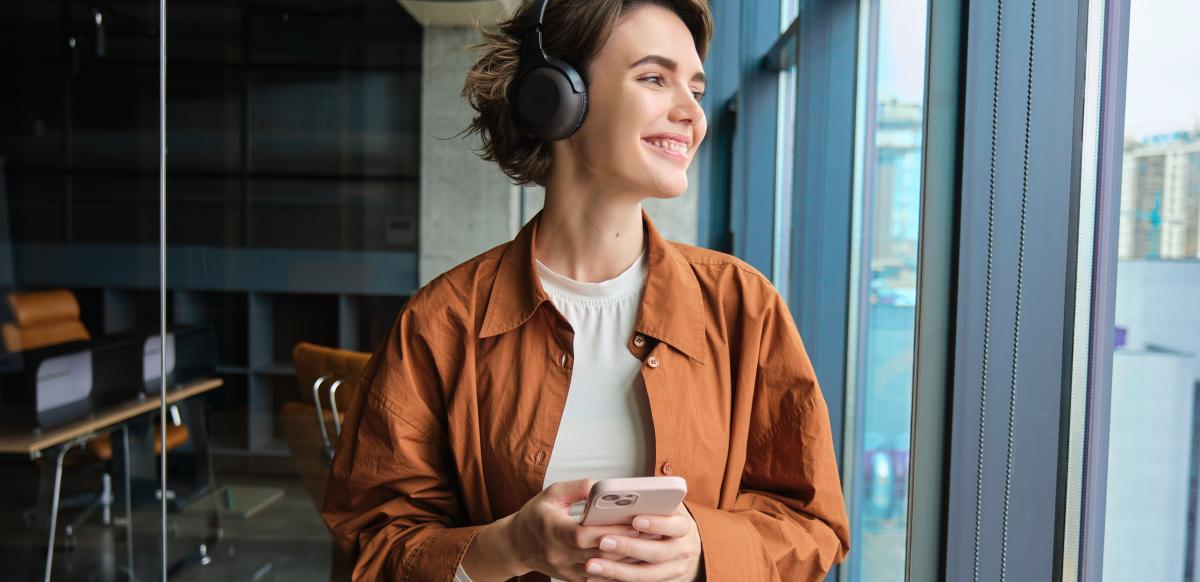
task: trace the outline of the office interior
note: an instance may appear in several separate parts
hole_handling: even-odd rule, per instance
[[[716,29],[706,63],[709,134],[689,171],[688,192],[644,206],[665,238],[734,254],[765,274],[788,302],[828,403],[853,538],[850,555],[825,578],[842,582],[961,580],[1193,580],[1200,547],[1200,167],[1200,43],[1190,29],[1200,8],[1187,0],[710,0]],[[542,207],[540,188],[515,186],[462,135],[471,113],[459,95],[480,31],[514,11],[521,0],[9,0],[0,5],[0,217],[0,353],[0,578],[16,580],[349,580],[351,566],[318,516],[332,451],[361,368],[413,292],[445,270],[510,238]]]

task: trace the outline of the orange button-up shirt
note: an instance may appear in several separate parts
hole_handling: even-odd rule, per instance
[[[541,489],[565,404],[574,361],[572,328],[548,299],[532,266],[536,217],[513,239],[439,276],[410,297],[388,337],[366,367],[346,418],[331,470],[323,514],[338,543],[355,558],[354,580],[449,582],[479,527],[517,511]],[[653,418],[655,474],[684,476],[689,486],[685,502],[698,527],[708,581],[817,581],[849,551],[849,532],[825,402],[794,323],[784,303],[769,281],[747,264],[729,255],[664,240],[646,217],[647,276],[637,322],[626,347],[645,364],[641,370]],[[537,572],[522,579],[547,580]]]

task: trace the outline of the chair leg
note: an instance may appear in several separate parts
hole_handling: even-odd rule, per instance
[[[67,544],[67,549],[72,549],[74,545],[74,534],[77,529],[88,520],[97,509],[101,510],[102,523],[107,526],[112,524],[112,514],[111,509],[114,500],[111,475],[107,472],[101,475],[101,489],[98,493],[87,496],[88,501],[83,510],[75,519],[65,526],[64,531],[65,536],[64,540]],[[60,501],[60,508],[67,507],[67,501]]]
[[[102,523],[106,526],[112,525],[112,506],[114,500],[111,473],[105,472],[102,476],[102,489],[99,502],[101,507],[102,517]]]

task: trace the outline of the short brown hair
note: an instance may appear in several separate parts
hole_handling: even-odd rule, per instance
[[[497,162],[503,172],[519,184],[542,183],[551,166],[551,148],[549,143],[524,132],[518,127],[509,101],[511,87],[519,70],[520,26],[524,13],[538,3],[532,2],[521,6],[509,20],[502,22],[496,31],[482,31],[485,40],[474,47],[482,52],[467,75],[462,94],[477,114],[463,133],[480,135],[482,146],[479,153],[484,159]],[[548,3],[544,15],[544,24],[548,32],[543,38],[545,53],[569,64],[586,78],[586,68],[607,40],[621,15],[634,7],[647,4],[665,7],[679,16],[692,35],[699,57],[704,60],[713,27],[711,14],[706,0],[555,0]]]

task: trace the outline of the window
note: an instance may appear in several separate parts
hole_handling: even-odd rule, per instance
[[[850,319],[847,384],[847,434],[844,469],[853,540],[843,580],[883,581],[904,579],[914,337],[921,174],[926,0],[863,0],[860,11],[858,123]]]
[[[1200,530],[1200,414],[1200,341],[1194,330],[1200,327],[1200,184],[1200,79],[1193,72],[1200,69],[1200,50],[1190,24],[1200,18],[1200,5],[1186,0],[1163,0],[1156,2],[1132,2],[1129,17],[1129,42],[1115,301],[1115,324],[1108,445],[1102,567],[1105,582],[1133,580],[1193,580],[1197,575],[1197,534]]]

